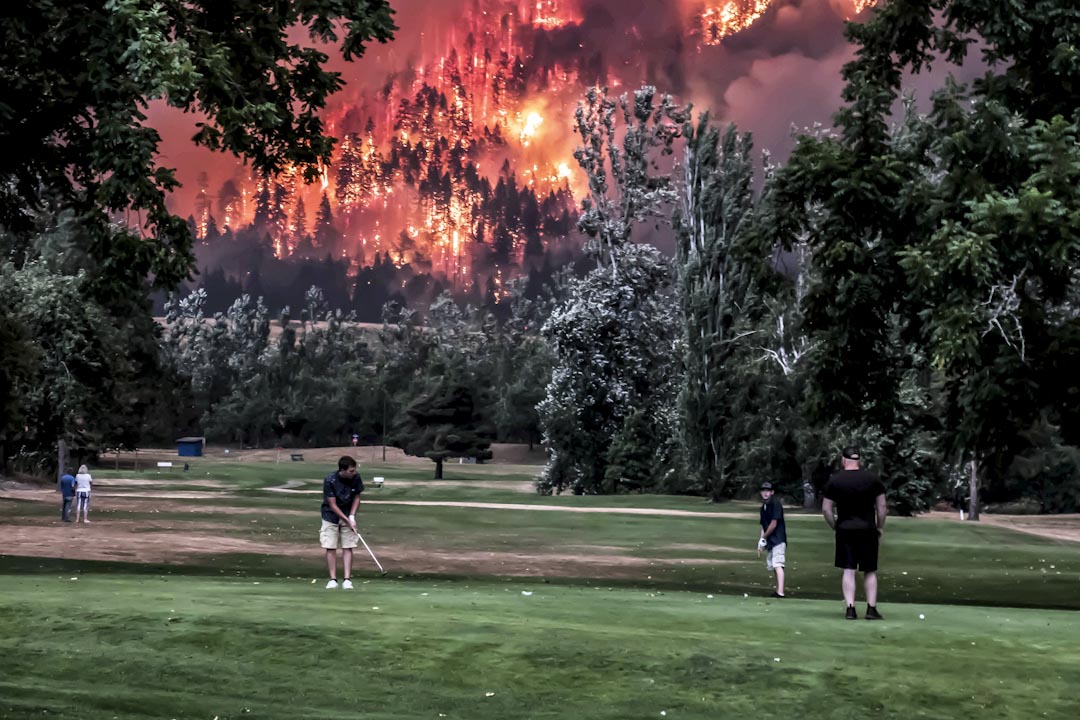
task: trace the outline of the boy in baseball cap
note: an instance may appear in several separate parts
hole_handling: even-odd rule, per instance
[[[761,535],[758,542],[758,557],[766,550],[766,569],[775,573],[777,586],[772,595],[776,598],[784,598],[785,565],[786,557],[786,525],[781,501],[775,496],[771,482],[763,482],[759,490],[763,501],[760,512]]]

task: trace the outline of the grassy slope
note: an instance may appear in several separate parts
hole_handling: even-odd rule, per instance
[[[7,577],[0,599],[0,650],[6,662],[0,681],[0,717],[123,718],[436,718],[615,718],[646,717],[701,718],[758,716],[768,707],[808,718],[949,718],[1076,717],[1073,682],[1080,674],[1080,626],[1072,613],[926,606],[895,606],[884,624],[838,620],[835,602],[799,601],[777,602],[693,593],[532,585],[533,597],[521,596],[519,583],[472,581],[374,581],[349,594],[330,594],[303,580],[253,581],[86,574],[78,581],[56,576]]]
[[[541,503],[569,507],[664,507],[707,513],[719,511],[756,514],[755,503],[708,504],[697,498],[642,496],[545,498],[506,489],[506,479],[519,484],[524,474],[486,475],[488,469],[462,465],[456,477],[475,481],[487,476],[490,485],[482,488],[431,484],[369,491],[360,514],[361,530],[376,550],[442,553],[514,553],[542,555],[609,555],[682,561],[642,566],[619,574],[633,576],[622,582],[644,587],[760,594],[771,582],[753,550],[758,531],[756,520],[748,518],[680,517],[497,510],[379,504],[379,500],[406,499]],[[903,601],[1080,609],[1080,544],[1054,541],[988,526],[924,519],[890,518],[882,554],[882,597],[885,602]],[[108,512],[108,497],[98,499],[95,512],[102,518],[221,522],[223,533],[268,542],[311,543],[312,557],[254,556],[195,560],[192,567],[175,571],[208,574],[302,575],[319,576],[323,573],[314,538],[320,496],[273,493],[258,488],[280,486],[290,479],[314,479],[309,487],[317,489],[320,470],[312,466],[306,478],[294,466],[213,465],[209,479],[219,480],[244,497],[178,501],[187,507],[207,507],[207,512],[170,512],[166,503],[161,513]],[[801,597],[835,598],[839,579],[832,565],[832,537],[818,516],[789,512],[789,588]],[[36,503],[0,503],[0,522],[39,522],[55,515],[54,507]],[[57,565],[0,558],[0,572],[13,564],[23,570]],[[364,469],[367,476],[385,472],[389,479],[412,479],[403,468]],[[227,516],[211,511],[219,505],[251,509],[251,516]],[[135,486],[110,490],[123,493],[152,494],[153,487]],[[475,576],[507,573],[496,564],[476,569]],[[274,514],[274,509],[310,513],[310,518],[300,514]],[[549,575],[566,575],[548,562]],[[154,526],[131,530],[155,532]]]
[[[280,495],[258,489],[320,472],[298,473],[295,467],[216,467],[210,477],[247,490],[246,497],[182,501],[205,512],[109,512],[105,496],[96,505],[100,518],[219,522],[225,534],[313,545],[311,558],[268,555],[202,557],[186,565],[159,566],[0,557],[0,718],[438,718],[530,718],[737,717],[797,713],[806,718],[1076,717],[1075,682],[1080,676],[1080,625],[1075,614],[1045,608],[1080,608],[1080,546],[977,525],[891,518],[883,556],[882,594],[885,624],[838,620],[837,573],[831,567],[831,539],[818,517],[791,514],[790,584],[799,600],[760,600],[770,581],[752,550],[757,531],[754,519],[663,517],[401,506],[371,502],[362,509],[362,529],[376,548],[437,552],[599,553],[688,560],[678,565],[647,565],[633,578],[510,579],[491,564],[468,576],[399,576],[359,583],[353,594],[321,590],[322,565],[313,541],[318,495]],[[755,505],[708,506],[689,498],[544,498],[512,492],[498,478],[466,468],[457,477],[492,480],[490,488],[427,486],[373,491],[368,497],[541,502],[571,506],[649,505],[704,511],[754,512]],[[0,501],[0,525],[53,521],[55,508],[38,503]],[[251,518],[211,512],[216,505],[248,506]],[[731,560],[725,565],[694,564],[693,558]],[[311,515],[273,514],[277,509],[300,510]],[[128,487],[115,492],[145,493],[153,488]]]

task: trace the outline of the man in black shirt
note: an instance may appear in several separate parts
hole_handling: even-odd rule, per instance
[[[326,586],[327,589],[336,589],[338,585],[336,577],[336,552],[340,546],[343,554],[344,577],[342,588],[348,590],[352,589],[351,574],[353,548],[357,547],[359,539],[355,516],[364,486],[358,473],[356,461],[347,455],[339,459],[337,470],[326,477],[323,483],[323,500],[321,508],[322,523],[320,533],[320,544],[325,549],[330,579]]]
[[[864,586],[868,605],[865,617],[869,620],[883,619],[876,609],[878,582],[877,577],[879,537],[886,520],[886,502],[884,485],[876,474],[860,468],[861,455],[856,447],[846,447],[842,454],[842,470],[832,475],[825,489],[822,509],[826,521],[835,531],[835,565],[843,570],[842,588],[846,606],[846,619],[858,619],[855,607],[855,572],[864,572]]]
[[[766,551],[766,569],[775,572],[777,585],[772,597],[781,598],[785,597],[784,589],[786,554],[786,527],[781,500],[774,496],[772,484],[765,481],[761,486],[760,492],[763,503],[760,512],[761,535],[758,544],[758,557],[762,551]]]

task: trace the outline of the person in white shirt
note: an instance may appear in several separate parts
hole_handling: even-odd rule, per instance
[[[86,465],[81,465],[75,478],[76,482],[76,513],[75,522],[79,521],[80,511],[82,514],[83,522],[89,523],[88,516],[88,511],[92,479],[90,474]]]

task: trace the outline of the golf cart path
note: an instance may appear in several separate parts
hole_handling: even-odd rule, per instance
[[[501,510],[611,514],[702,518],[757,519],[759,514],[750,512],[709,512],[659,508],[595,507],[576,507],[540,504],[451,501],[389,500],[367,499],[365,504],[369,506],[387,505],[444,507]],[[982,514],[982,523],[988,525],[1046,539],[1069,542],[1080,542],[1080,514],[1045,516],[1019,516]],[[109,504],[115,509],[141,510],[163,508],[159,503],[151,504],[152,500],[216,499],[233,500],[235,496],[222,492],[171,492],[158,490],[151,492],[98,492],[94,496],[109,498]],[[0,499],[19,499],[53,503],[57,497],[55,490],[36,487],[0,490]],[[182,506],[175,504],[164,509],[176,511],[194,511],[208,513],[248,513],[249,509],[226,506]],[[267,491],[317,494],[322,491],[294,489],[304,481],[289,480],[284,487],[263,488]],[[954,513],[931,512],[921,516],[927,519],[960,522]],[[788,520],[818,520],[818,514],[792,514],[788,515]],[[275,508],[274,514],[305,516],[307,511]]]
[[[536,493],[535,481],[457,480],[393,480],[393,487],[454,488],[467,487],[471,488],[490,489],[495,488],[499,490],[531,495]],[[322,493],[321,485],[323,480],[297,479],[291,479],[279,486],[261,488],[262,490],[279,493],[317,495]],[[379,487],[370,483],[364,483],[367,488]],[[309,487],[316,484],[321,487],[315,488]]]
[[[366,505],[388,505],[429,506],[505,510],[523,510],[580,513],[595,513],[664,516],[699,517],[704,518],[758,518],[759,514],[735,512],[702,512],[673,509],[653,508],[587,507],[572,507],[553,505],[536,505],[512,503],[469,502],[459,501],[427,501],[367,500]]]

